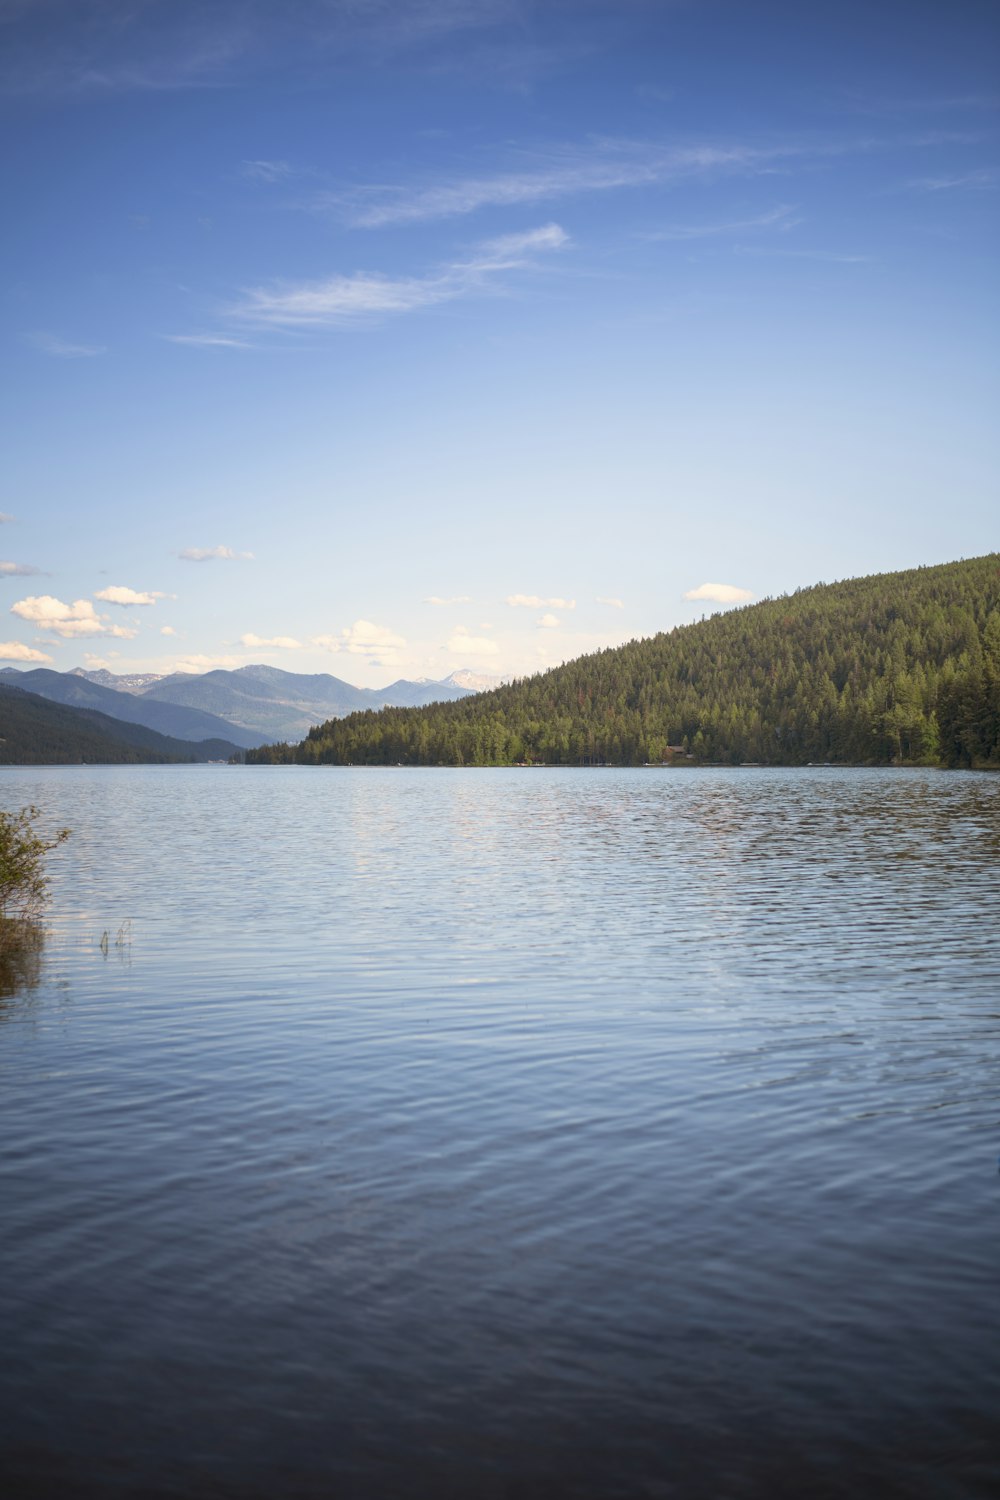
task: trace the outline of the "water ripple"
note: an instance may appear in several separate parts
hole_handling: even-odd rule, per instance
[[[4,804],[36,803],[75,831],[56,868],[51,928],[35,963],[0,985],[0,1184],[4,1205],[0,1450],[17,1496],[395,1497],[878,1496],[983,1500],[998,1489],[995,1283],[1000,1145],[1000,779],[959,773],[805,771],[332,771],[162,767],[6,771]]]

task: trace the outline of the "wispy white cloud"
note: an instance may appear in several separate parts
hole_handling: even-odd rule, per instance
[[[25,335],[26,339],[37,349],[48,356],[67,359],[88,358],[103,355],[108,351],[105,345],[88,344],[69,341],[51,333],[43,331],[34,331]]]
[[[14,522],[16,518],[9,514],[0,512],[0,524],[10,523]]]
[[[795,216],[795,209],[789,205],[780,205],[768,212],[751,218],[713,224],[691,225],[673,225],[643,234],[642,238],[654,241],[682,241],[708,237],[724,236],[729,234],[771,229],[786,233],[803,221]]]
[[[262,287],[248,289],[244,301],[230,310],[234,317],[256,324],[288,328],[306,328],[340,324],[365,315],[409,312],[448,300],[457,294],[450,277],[394,279],[370,273],[358,273],[352,276],[334,276],[324,281],[300,284],[282,283],[270,288]]]
[[[107,636],[130,639],[138,633],[136,629],[110,624],[105,616],[98,615],[90,601],[83,599],[67,604],[52,596],[32,596],[11,605],[11,613],[28,622],[67,639],[94,636]]]
[[[180,559],[195,562],[202,562],[212,560],[253,560],[253,554],[249,552],[238,552],[228,546],[221,545],[211,548],[184,548],[177,554]]]
[[[222,85],[228,81],[234,64],[254,50],[255,34],[237,8],[217,3],[194,7],[165,4],[122,5],[116,0],[94,0],[67,6],[63,0],[31,0],[19,8],[27,25],[10,27],[0,82],[4,92],[13,94],[82,92],[159,91]]]
[[[196,347],[213,347],[243,349],[249,349],[254,346],[247,341],[227,335],[215,333],[197,333],[195,334],[172,334],[160,335],[164,340],[178,345]]]
[[[763,258],[785,258],[809,260],[845,265],[870,264],[873,258],[868,255],[818,249],[751,246],[736,245],[735,254]]]
[[[1000,109],[1000,95],[960,95],[893,98],[886,97],[870,98],[855,97],[849,106],[854,114],[878,116],[890,116],[971,112],[994,112]]]
[[[0,575],[9,576],[36,576],[41,574],[42,570],[32,565],[7,561],[0,561]]]
[[[295,639],[287,636],[278,636],[271,638],[263,638],[253,633],[246,633],[240,637],[240,644],[247,648],[275,648],[285,650],[299,650],[304,649],[301,643]]]
[[[346,194],[325,194],[316,204],[341,213],[354,228],[374,228],[467,215],[483,208],[519,206],[571,196],[634,187],[652,186],[670,180],[728,170],[753,170],[781,157],[798,153],[802,147],[778,146],[757,148],[739,144],[666,147],[646,142],[597,140],[588,150],[567,149],[533,157],[517,170],[412,188],[377,186]]]
[[[1000,186],[1000,169],[990,166],[975,169],[967,172],[942,176],[934,176],[912,179],[903,184],[903,190],[932,193],[955,190],[993,190]]]
[[[364,271],[349,276],[337,275],[320,282],[288,283],[246,289],[244,300],[229,309],[230,316],[253,325],[294,329],[336,326],[369,315],[410,312],[486,290],[499,273],[531,267],[537,253],[558,250],[568,242],[568,235],[555,223],[530,231],[481,242],[467,259],[455,261],[424,277],[392,278]]]
[[[596,596],[596,602],[605,606],[617,609],[623,609],[624,605],[623,601],[617,597],[601,596]]]
[[[155,92],[226,87],[263,74],[294,59],[321,78],[328,67],[343,67],[347,59],[418,49],[446,41],[450,35],[512,23],[520,36],[518,0],[319,0],[298,0],[290,7],[262,6],[247,0],[202,0],[190,5],[168,0],[131,5],[115,0],[1,0],[0,23],[10,20],[12,36],[0,75],[0,85],[8,93]]]
[[[473,636],[465,626],[457,626],[447,644],[447,650],[454,655],[467,658],[500,655],[500,649],[497,642],[487,637]]]
[[[52,662],[53,658],[41,651],[18,642],[1,642],[0,647],[0,660],[39,663],[45,663]]]
[[[576,609],[576,601],[557,597],[545,598],[537,595],[513,594],[506,597],[505,603],[510,607],[543,608],[547,607],[555,609],[572,610]]]
[[[110,586],[95,593],[94,597],[100,601],[125,607],[154,605],[158,599],[165,597],[161,592],[148,592],[138,591],[125,586]]]
[[[683,598],[688,601],[706,601],[727,604],[749,602],[755,597],[751,591],[730,584],[706,582],[684,593]]]
[[[435,596],[430,596],[422,600],[425,604],[442,607],[447,606],[467,604],[471,602],[470,596],[454,596],[446,598]]]
[[[550,613],[546,613],[536,621],[536,625],[541,628],[549,628],[547,629],[557,628],[560,624],[559,618]]]
[[[269,185],[289,179],[297,175],[296,169],[286,161],[254,160],[244,160],[240,165],[240,174],[248,179]]]
[[[160,634],[169,637],[173,637],[177,635],[176,629],[173,626],[165,625],[160,628]]]

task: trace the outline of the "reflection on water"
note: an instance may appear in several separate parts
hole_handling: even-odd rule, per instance
[[[24,999],[40,982],[44,941],[44,929],[38,921],[0,917],[0,1022],[4,1019],[5,1009],[2,1002],[13,999]]]
[[[75,831],[57,861],[47,951],[36,955],[32,1006],[9,1004],[0,1034],[0,1179],[6,1234],[0,1258],[2,1466],[16,1496],[463,1497],[983,1497],[996,1493],[998,1153],[1000,1004],[1000,778],[924,771],[408,771],[156,767],[8,772],[2,786],[11,806],[33,800]]]

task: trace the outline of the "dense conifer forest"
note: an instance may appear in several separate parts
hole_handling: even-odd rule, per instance
[[[0,684],[0,764],[134,764],[187,763],[230,758],[240,753],[231,741],[217,740],[193,743],[168,737],[137,724],[114,719],[95,710],[71,708],[11,686]]]
[[[1000,767],[1000,553],[982,558],[812,587],[575,660],[560,667],[459,702],[355,714],[314,727],[302,744],[267,746],[246,753],[247,763],[458,765],[703,763],[796,765],[814,762]]]

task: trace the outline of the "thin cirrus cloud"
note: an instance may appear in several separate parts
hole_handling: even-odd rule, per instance
[[[249,552],[238,552],[228,546],[220,545],[212,548],[199,548],[191,547],[183,549],[176,555],[182,560],[200,562],[215,560],[253,560],[253,554]]]
[[[756,596],[750,591],[740,587],[724,583],[707,582],[685,592],[683,598],[691,602],[704,601],[728,604],[749,602]]]
[[[712,224],[690,225],[671,225],[643,235],[643,239],[653,241],[685,241],[709,237],[717,237],[735,233],[751,232],[757,230],[776,230],[784,233],[799,225],[803,221],[795,216],[795,209],[789,205],[779,205],[773,210],[749,219],[735,220]]]
[[[535,595],[513,594],[506,597],[505,603],[510,607],[543,608],[574,610],[576,606],[576,601],[555,597],[547,598]]]
[[[0,660],[39,663],[51,662],[54,658],[41,651],[18,642],[1,642],[0,647]]]
[[[26,335],[27,340],[40,352],[52,357],[70,359],[95,357],[105,354],[107,350],[106,346],[74,342],[45,331],[35,331]]]
[[[995,167],[984,167],[956,175],[927,177],[912,179],[903,185],[904,190],[933,193],[944,191],[969,189],[974,190],[992,190],[1000,186],[1000,171]]]
[[[14,36],[0,62],[0,86],[5,92],[59,94],[69,92],[158,92],[225,87],[257,76],[305,45],[311,64],[320,70],[327,61],[342,67],[346,57],[419,48],[449,36],[513,22],[520,37],[520,7],[515,0],[325,0],[301,0],[295,7],[257,6],[242,0],[205,0],[190,6],[168,0],[131,6],[108,0],[66,5],[65,0],[0,0],[0,20]],[[19,35],[22,14],[30,22],[40,12],[47,22],[45,42],[39,42],[38,28],[27,25]]]
[[[82,599],[67,604],[52,596],[32,596],[11,605],[11,613],[43,630],[51,632],[65,639],[101,636],[131,639],[137,634],[136,629],[110,624],[105,616],[98,614],[89,600]]]
[[[251,325],[292,330],[338,326],[366,316],[411,312],[489,290],[501,273],[532,268],[537,254],[563,249],[569,239],[562,227],[553,223],[522,233],[508,235],[479,243],[467,260],[456,260],[425,277],[390,278],[376,273],[361,272],[348,276],[337,275],[322,281],[297,284],[284,283],[247,289],[243,301],[229,308],[229,316]]]
[[[303,650],[302,644],[294,638],[283,636],[278,636],[271,638],[263,638],[253,633],[246,633],[240,637],[241,645],[248,648],[275,648],[285,650]]]
[[[609,596],[597,596],[595,602],[602,605],[620,610],[624,608],[624,603],[620,598]]]
[[[782,257],[792,259],[799,259],[849,265],[871,263],[872,257],[868,255],[818,249],[798,249],[736,245],[735,252],[740,255],[763,257]]]
[[[0,561],[0,575],[23,577],[40,575],[42,570],[32,565],[7,561]],[[11,519],[5,517],[2,519]]]
[[[172,334],[160,335],[164,340],[179,345],[192,347],[249,349],[253,347],[248,341],[223,334],[215,333],[196,333],[194,334]]]
[[[455,32],[494,25],[517,14],[509,0],[363,0],[306,0],[287,8],[250,5],[246,0],[201,0],[201,4],[185,5],[169,0],[132,6],[108,0],[66,4],[65,0],[0,0],[0,20],[14,36],[0,61],[0,90],[21,94],[147,92],[221,88],[258,76],[304,41],[316,66],[329,57],[340,64],[352,53],[414,47]],[[33,28],[18,32],[22,13],[30,21],[39,11],[48,22],[44,43]],[[259,12],[268,14],[268,25],[258,24]]]
[[[250,180],[270,185],[287,180],[297,175],[297,169],[285,160],[243,160],[240,165],[240,175]]]
[[[485,207],[507,207],[602,191],[647,186],[723,170],[758,170],[779,157],[800,154],[801,147],[780,146],[757,148],[741,145],[723,146],[708,144],[668,149],[648,142],[600,141],[587,152],[572,149],[551,152],[522,169],[415,188],[368,188],[348,194],[323,194],[316,201],[317,208],[337,211],[355,228],[377,228],[467,215]]]

